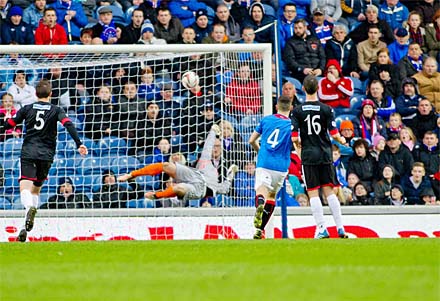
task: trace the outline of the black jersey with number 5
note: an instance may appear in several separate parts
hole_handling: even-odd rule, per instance
[[[318,101],[308,101],[294,108],[292,116],[293,134],[294,136],[299,134],[302,148],[301,151],[301,159],[303,164],[311,165],[324,164],[331,164],[332,160],[331,141],[330,142],[329,132],[332,136],[338,132],[334,118],[333,109],[329,106]]]
[[[25,121],[26,134],[25,135],[21,153],[21,159],[35,159],[51,161],[53,160],[56,150],[57,128],[57,121],[61,122],[68,130],[78,147],[82,144],[72,123],[62,108],[46,102],[39,101],[35,103],[27,105],[20,109],[13,118],[7,119],[8,127],[12,127]]]

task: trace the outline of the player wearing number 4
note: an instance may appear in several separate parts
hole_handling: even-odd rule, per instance
[[[174,179],[173,184],[169,186],[166,190],[156,192],[152,191],[146,192],[145,197],[149,199],[169,198],[176,196],[184,201],[189,200],[195,200],[207,197],[215,197],[216,194],[227,194],[229,191],[236,172],[238,171],[238,166],[234,164],[230,166],[227,172],[226,180],[220,183],[218,181],[218,172],[216,168],[212,163],[212,154],[216,136],[220,136],[221,132],[220,127],[214,123],[206,139],[201,156],[195,169],[181,164],[168,162],[151,164],[127,174],[122,175],[118,177],[118,181],[122,182],[139,176],[148,175],[153,176],[165,173]]]
[[[255,180],[256,200],[255,198],[256,211],[254,219],[254,224],[256,231],[254,235],[254,239],[262,239],[264,230],[275,208],[275,199],[276,195],[282,186],[287,174],[290,163],[290,157],[292,141],[292,136],[291,121],[289,115],[292,106],[290,98],[286,96],[280,96],[277,102],[277,113],[263,118],[249,139],[249,143],[258,154],[256,167]],[[261,136],[260,143],[256,140]]]
[[[38,207],[40,191],[50,169],[56,151],[57,123],[58,121],[62,123],[74,140],[78,148],[79,153],[83,156],[87,154],[88,150],[82,143],[72,122],[66,115],[63,109],[50,103],[52,92],[51,84],[48,80],[42,79],[36,87],[37,102],[27,105],[18,111],[14,117],[7,120],[1,130],[6,130],[12,128],[25,121],[26,133],[22,147],[20,161],[21,165],[20,190],[20,195],[21,201],[26,210],[25,219],[25,224],[19,233],[17,240],[25,243],[27,236],[27,232],[31,231],[34,225],[34,220]]]
[[[332,163],[332,153],[331,142],[328,133],[337,141],[342,144],[345,144],[345,138],[340,136],[334,120],[333,109],[327,105],[318,101],[317,93],[318,89],[318,80],[313,76],[309,75],[304,79],[303,88],[306,94],[306,102],[296,107],[292,114],[293,136],[294,145],[298,152],[301,156],[306,186],[310,201],[313,216],[317,225],[317,229],[315,238],[329,238],[329,234],[324,223],[323,207],[319,195],[319,189],[322,188],[323,192],[326,197],[335,222],[338,230],[338,236],[341,238],[348,238],[343,227],[339,200],[333,192],[333,187],[339,186],[336,174],[335,169]],[[300,136],[300,141],[298,138],[298,131]]]

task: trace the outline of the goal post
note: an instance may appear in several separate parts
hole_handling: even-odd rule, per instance
[[[10,93],[17,98],[15,78],[16,73],[33,74],[35,78],[27,83],[31,87],[41,78],[48,78],[52,83],[54,92],[53,101],[64,108],[74,123],[90,153],[83,159],[75,153],[75,145],[64,129],[59,125],[57,153],[42,191],[41,202],[48,210],[38,210],[43,217],[51,220],[51,225],[59,223],[59,229],[66,227],[64,218],[87,219],[88,232],[98,232],[100,220],[116,234],[123,225],[130,227],[127,218],[145,216],[148,222],[163,230],[167,227],[166,217],[171,218],[175,226],[206,230],[204,235],[210,236],[211,225],[206,215],[215,216],[215,226],[224,229],[235,228],[235,223],[248,223],[239,227],[238,237],[252,238],[253,192],[252,181],[247,173],[253,170],[248,164],[256,159],[247,142],[250,133],[263,116],[271,114],[273,109],[272,64],[271,44],[239,44],[153,45],[0,45],[0,53],[6,63],[0,64],[0,95]],[[111,191],[103,190],[105,172],[111,171],[116,176],[153,162],[167,161],[172,154],[179,153],[187,164],[194,165],[203,150],[204,140],[209,132],[207,116],[211,108],[216,122],[223,126],[220,140],[223,151],[220,156],[219,179],[223,179],[229,164],[238,164],[240,169],[228,194],[202,204],[199,199],[184,203],[171,199],[160,202],[147,200],[142,197],[144,191],[163,189],[167,184],[167,178],[146,176],[137,178],[135,182],[123,185],[117,205],[112,204]],[[11,215],[12,211],[22,209],[18,190],[20,137],[5,136],[0,144],[5,183],[0,189],[0,215],[19,216],[21,211]],[[186,71],[195,71],[200,78],[202,97],[181,85],[179,76]],[[74,205],[63,199],[59,189],[69,178],[76,193],[87,196],[79,201],[80,205]],[[156,104],[159,112],[152,129],[147,116],[150,108],[153,116],[155,109]],[[36,228],[40,235],[54,232],[37,223]],[[273,223],[277,232],[281,228],[281,220],[277,214]],[[169,103],[164,100],[170,89],[173,94]],[[190,222],[191,226],[178,223],[179,217]],[[48,202],[54,195],[60,206]],[[18,109],[26,100],[15,102]],[[18,225],[23,221],[14,218],[13,223]],[[111,93],[110,99],[104,101],[106,93]],[[146,80],[148,74],[153,78],[153,82]],[[212,206],[209,211],[201,206]],[[108,198],[98,198],[106,193]],[[14,63],[7,63],[14,56]],[[160,145],[163,137],[167,141]]]

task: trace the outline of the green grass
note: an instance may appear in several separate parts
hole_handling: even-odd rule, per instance
[[[440,301],[440,239],[357,239],[341,240],[331,239],[327,240],[277,240],[255,241],[247,240],[225,241],[162,241],[31,243],[0,243],[0,300],[180,300],[240,300],[253,301],[264,300],[289,301],[335,300]]]

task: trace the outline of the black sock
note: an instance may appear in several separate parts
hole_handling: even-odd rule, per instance
[[[260,195],[256,195],[255,200],[255,207],[257,207],[261,204],[262,205],[264,205],[265,201],[265,199],[263,195],[259,194]]]
[[[262,217],[262,223],[260,229],[263,230],[268,222],[275,208],[275,203],[273,200],[269,200],[265,202],[264,209]]]

